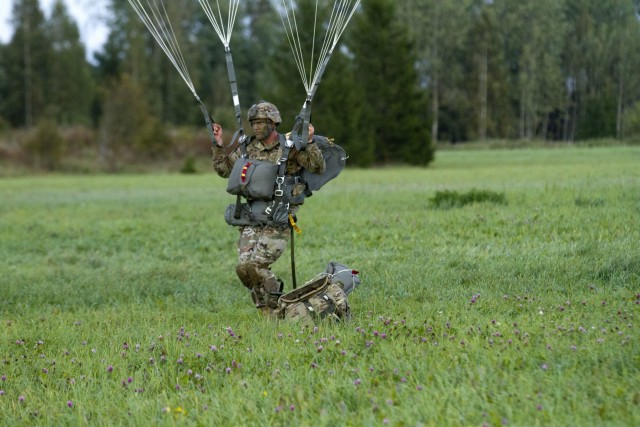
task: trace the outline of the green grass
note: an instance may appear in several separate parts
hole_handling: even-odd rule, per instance
[[[640,424],[640,166],[640,147],[554,148],[442,151],[430,168],[349,169],[307,201],[298,216],[303,233],[295,238],[298,283],[313,277],[334,259],[361,271],[362,285],[349,296],[355,318],[348,324],[320,324],[316,330],[260,318],[234,272],[236,231],[225,224],[221,215],[234,198],[225,193],[225,182],[214,175],[50,176],[3,178],[0,187],[0,425],[397,425],[631,426]],[[442,210],[432,202],[436,193],[465,194],[476,191],[505,197]],[[291,286],[288,253],[273,268]]]

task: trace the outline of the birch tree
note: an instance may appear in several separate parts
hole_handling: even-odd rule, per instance
[[[498,14],[505,47],[505,62],[513,76],[510,90],[511,96],[517,106],[517,137],[529,139],[534,138],[547,139],[550,126],[551,116],[562,109],[565,102],[565,87],[561,68],[562,50],[562,42],[565,38],[566,26],[563,21],[563,0],[539,0],[535,2],[516,0],[502,0],[494,2],[499,9]]]
[[[458,58],[470,25],[470,14],[471,0],[408,0],[400,3],[401,18],[406,21],[410,29],[410,33],[414,41],[418,59],[416,66],[418,71],[421,85],[429,91],[430,99],[431,139],[436,144],[439,138],[440,122],[440,111],[442,104],[449,108],[456,103],[455,97],[458,92],[457,85],[461,78],[462,69]]]

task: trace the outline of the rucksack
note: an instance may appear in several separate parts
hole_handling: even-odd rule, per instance
[[[323,319],[330,319],[336,321],[343,321],[351,318],[351,310],[347,300],[347,295],[360,283],[359,272],[336,262],[330,262],[324,271],[306,283],[301,287],[279,297],[276,313],[277,317],[288,320],[297,321],[310,325],[317,323]]]
[[[321,188],[324,184],[338,176],[345,166],[348,157],[344,149],[332,141],[334,140],[317,134],[314,138],[314,142],[321,151],[326,165],[325,172],[321,174],[315,174],[304,169],[301,173],[302,178],[306,182],[308,190],[315,191]]]

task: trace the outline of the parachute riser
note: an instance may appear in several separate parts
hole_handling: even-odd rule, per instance
[[[213,145],[217,144],[214,134],[213,130],[213,126],[215,122],[209,113],[206,107],[202,102],[196,94],[196,100],[199,106],[204,117],[209,136]]]
[[[309,127],[311,115],[311,106],[312,100],[320,84],[322,75],[325,71],[332,54],[334,50],[330,50],[316,71],[313,85],[307,94],[307,97],[292,129],[291,135],[295,148],[301,151],[305,149],[308,141],[309,133]]]
[[[311,113],[311,97],[307,97],[300,112],[297,117],[290,133],[289,143],[299,151],[305,150],[309,139],[309,129]]]
[[[237,124],[237,128],[229,144],[226,148],[230,155],[235,149],[236,147],[245,142],[246,138],[243,127],[242,120],[242,115],[237,82],[233,60],[231,49],[228,43],[224,44],[228,75],[235,112],[235,115]]]
[[[239,130],[243,131],[242,118],[241,108],[237,83],[233,61],[232,54],[230,47],[227,44],[225,47],[225,52],[228,75],[231,91],[233,101],[235,110],[235,115],[237,124]]]

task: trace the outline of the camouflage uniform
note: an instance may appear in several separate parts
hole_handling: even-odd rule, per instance
[[[258,309],[268,310],[267,303],[271,309],[277,308],[277,300],[269,301],[270,292],[281,292],[283,287],[282,281],[275,276],[270,267],[284,252],[289,240],[289,230],[266,225],[267,226],[246,226],[240,227],[240,237],[237,245],[238,261],[236,272],[241,281],[251,292],[252,298]],[[295,176],[304,168],[314,173],[323,173],[325,169],[325,163],[320,149],[314,144],[308,144],[306,150],[298,151],[292,148],[289,153],[286,171],[286,175]],[[246,145],[247,159],[266,161],[275,163],[283,156],[278,137],[272,144],[268,145],[254,137]],[[235,162],[242,154],[240,148],[227,157],[223,148],[214,145],[213,152],[213,166],[218,175],[224,178],[229,178]],[[296,184],[293,188],[293,197],[305,191],[305,184]],[[299,206],[291,205],[289,210],[291,214],[295,214]],[[279,114],[276,109],[277,120],[274,124],[279,125]],[[250,121],[252,118],[251,113],[255,106],[250,111]]]

